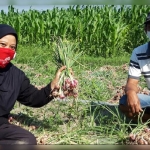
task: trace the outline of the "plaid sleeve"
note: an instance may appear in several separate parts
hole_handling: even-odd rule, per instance
[[[128,77],[131,78],[138,79],[138,81],[141,75],[141,71],[139,63],[135,50],[133,50],[130,60],[129,67]]]

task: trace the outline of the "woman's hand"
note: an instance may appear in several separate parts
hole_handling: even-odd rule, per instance
[[[57,97],[59,93],[58,92],[60,87],[59,86],[59,80],[61,75],[64,69],[65,71],[66,67],[67,66],[63,66],[59,69],[57,70],[59,71],[57,71],[55,76],[51,83],[50,87],[51,91],[51,95],[54,97]]]

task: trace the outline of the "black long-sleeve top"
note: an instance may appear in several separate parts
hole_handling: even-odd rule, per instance
[[[8,119],[7,117],[10,112],[13,108],[15,104],[16,101],[18,101],[22,104],[32,107],[41,107],[43,106],[52,100],[54,98],[49,96],[50,94],[51,89],[50,88],[50,82],[48,85],[41,89],[40,90],[38,89],[30,83],[30,81],[25,74],[25,73],[11,63],[9,64],[8,64],[6,68],[2,69],[0,69],[0,125],[6,123],[8,123]]]

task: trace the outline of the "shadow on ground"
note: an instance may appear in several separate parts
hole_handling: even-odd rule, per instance
[[[31,117],[28,115],[23,113],[19,113],[17,114],[11,113],[9,117],[10,117],[14,118],[12,120],[13,124],[14,124],[22,126],[29,126],[27,127],[32,126],[34,126],[38,128],[40,127],[50,130],[50,129],[54,130],[54,123],[56,126],[61,125],[64,123],[60,120],[57,120],[56,118],[55,122],[50,121],[43,119],[45,120],[39,120],[36,116],[32,117]]]
[[[132,123],[137,124],[131,120],[132,119],[126,118],[126,117],[120,110],[118,107],[118,104],[111,104],[107,102],[97,101],[99,102],[95,101],[97,102],[91,102],[90,109],[90,114],[91,112],[93,116],[94,115],[95,122],[98,126],[99,125],[101,124],[100,119],[100,118],[104,118],[106,117],[108,119],[115,119],[120,122],[122,122],[126,124],[128,124],[132,122]]]
[[[132,129],[136,127],[137,123],[130,119],[126,118],[126,116],[122,113],[118,107],[118,104],[112,104],[105,102],[100,101],[98,102],[91,102],[91,104],[89,114],[93,116],[96,126],[101,127],[99,128],[104,127],[108,129],[110,133],[117,133],[119,136],[119,134],[131,133]],[[116,138],[112,138],[112,140],[105,138],[104,138],[107,143],[109,142],[110,144],[112,143],[121,144],[125,144],[127,140],[127,139],[124,138],[120,139]],[[104,139],[100,139],[100,143],[104,142],[102,140]],[[124,130],[124,133],[123,132]]]

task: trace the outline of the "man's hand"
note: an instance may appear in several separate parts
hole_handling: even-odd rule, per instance
[[[139,99],[138,98],[137,93],[139,92],[138,85],[138,80],[130,78],[129,78],[127,82],[125,91],[127,96],[127,103],[128,113],[130,114],[127,114],[131,117],[139,115],[143,110],[142,110]]]
[[[128,91],[127,100],[127,105],[131,116],[137,116],[138,115],[143,111],[141,107],[140,102],[138,98],[137,93],[134,91]]]

